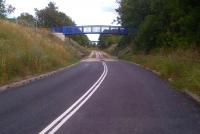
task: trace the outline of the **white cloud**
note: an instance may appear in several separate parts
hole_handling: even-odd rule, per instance
[[[75,21],[77,25],[110,25],[116,17],[118,15],[114,12],[118,5],[117,6],[116,0],[53,0],[56,4],[58,6],[59,10],[65,13],[69,16]],[[34,9],[36,8],[41,9],[45,7],[51,0],[7,0],[7,2],[17,8],[16,9],[15,13],[11,16],[15,16],[15,17],[19,16],[22,12],[26,12],[30,13],[34,15]],[[93,35],[89,35],[90,40],[97,40],[99,36]]]

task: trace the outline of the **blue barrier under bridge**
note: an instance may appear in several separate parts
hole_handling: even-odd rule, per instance
[[[52,28],[52,32],[63,33],[65,35],[72,35],[89,34],[106,34],[123,35],[127,35],[128,33],[128,28],[123,26],[115,26],[99,25],[89,25],[85,26],[68,26],[58,27],[54,27]]]

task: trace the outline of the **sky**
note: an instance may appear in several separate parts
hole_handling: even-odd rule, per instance
[[[47,4],[51,1],[55,2],[59,10],[63,12],[69,16],[75,21],[77,25],[117,25],[112,23],[115,18],[116,20],[117,14],[115,10],[118,6],[118,5],[115,0],[6,0],[7,4],[10,4],[16,8],[15,12],[10,16],[12,17],[16,17],[20,15],[21,13],[26,12],[31,13],[29,14],[35,15],[34,10],[35,8],[40,9],[42,9],[47,6]],[[98,35],[88,35],[89,39],[93,41],[94,41],[98,40]]]

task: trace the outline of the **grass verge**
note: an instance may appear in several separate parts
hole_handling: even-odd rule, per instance
[[[141,54],[137,54],[129,53],[120,57],[122,59],[135,62],[145,67],[147,67],[160,73],[162,78],[168,79],[171,84],[177,89],[181,91],[186,91],[186,90],[200,97],[200,56],[198,52],[194,50],[175,50],[177,51],[169,52],[161,51],[158,53],[152,53],[148,55]]]
[[[80,49],[74,48],[72,44],[63,42],[59,39],[53,35],[47,30],[29,28],[17,25],[8,21],[0,20],[0,78],[0,86],[7,84],[11,82],[26,78],[28,76],[36,75],[40,74],[57,69],[58,68],[66,66],[76,62],[80,59],[80,55],[77,53],[83,53],[79,51],[84,48],[78,48]]]

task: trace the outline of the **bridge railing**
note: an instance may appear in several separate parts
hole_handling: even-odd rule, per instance
[[[52,28],[53,33],[54,32],[58,32],[62,33],[66,35],[70,35],[85,34],[109,34],[124,35],[128,34],[128,29],[127,27],[119,26],[104,26],[95,25],[91,26],[70,26],[56,27]]]
[[[63,33],[63,27],[53,27],[52,30],[52,32],[61,33]]]

